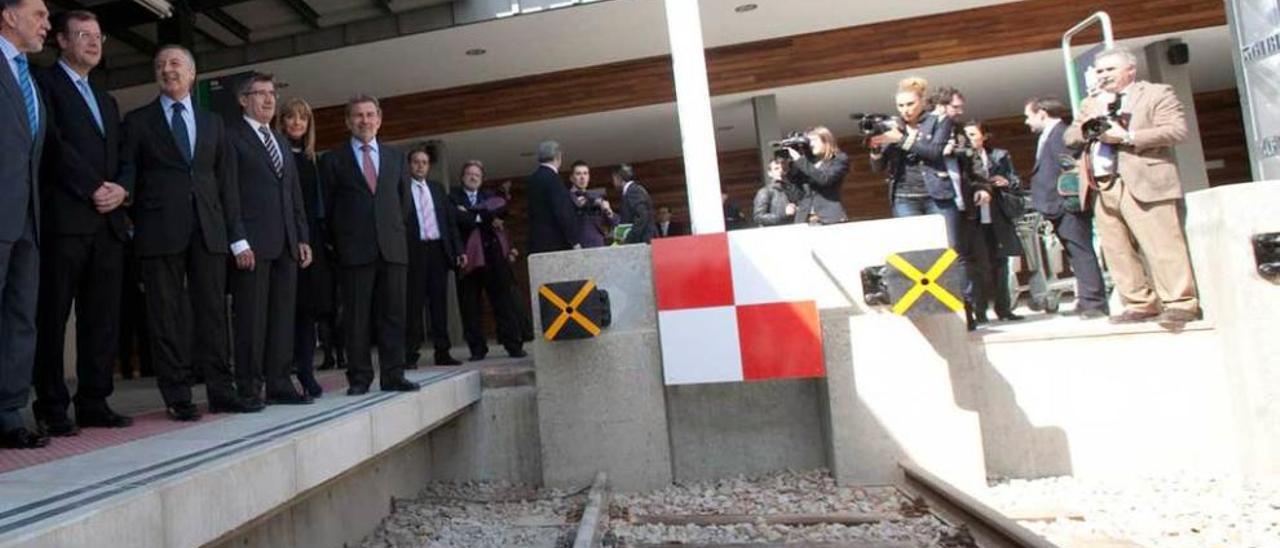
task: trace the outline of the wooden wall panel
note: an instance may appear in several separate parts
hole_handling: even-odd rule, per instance
[[[1093,12],[1104,9],[1113,17],[1117,39],[1225,25],[1225,14],[1222,0],[1029,0],[909,19],[877,23],[710,49],[707,53],[709,83],[714,96],[1057,48],[1061,32]],[[387,98],[383,102],[386,117],[381,137],[390,141],[437,135],[444,133],[672,102],[674,93],[669,56],[660,56]],[[319,144],[326,147],[345,137],[342,106],[332,106],[316,111]]]

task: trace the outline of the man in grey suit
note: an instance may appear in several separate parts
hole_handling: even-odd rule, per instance
[[[50,27],[47,9],[42,0],[0,0],[0,51],[5,59],[0,65],[0,107],[5,123],[0,125],[0,448],[38,448],[48,444],[48,437],[25,429],[21,411],[27,405],[34,363],[39,260],[38,255],[39,204],[36,184],[48,115],[31,74],[27,54],[41,51]]]
[[[614,186],[622,193],[621,223],[632,224],[624,242],[625,244],[640,243],[648,244],[658,234],[654,221],[652,202],[646,189],[640,184],[636,182],[634,169],[629,164],[622,164],[614,170],[612,176]]]
[[[306,268],[311,263],[311,250],[308,244],[308,228],[297,167],[292,154],[284,154],[288,140],[270,128],[276,112],[276,93],[273,76],[256,72],[239,86],[238,93],[244,116],[239,122],[230,122],[227,133],[247,236],[245,241],[233,244],[237,270],[232,274],[230,284],[233,296],[236,383],[239,397],[254,402],[260,401],[265,383],[266,404],[310,404],[311,396],[296,391],[291,378],[298,267]]]

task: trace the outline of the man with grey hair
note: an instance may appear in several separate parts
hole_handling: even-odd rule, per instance
[[[342,299],[346,312],[346,347],[348,355],[348,395],[361,395],[368,392],[374,376],[370,353],[370,341],[376,337],[380,369],[379,384],[382,391],[417,391],[420,387],[404,378],[407,274],[409,258],[406,236],[408,219],[416,213],[410,190],[410,170],[404,153],[378,141],[383,114],[377,99],[367,95],[357,95],[347,102],[346,121],[351,137],[337,145],[326,157],[321,173],[328,226],[340,268]]]
[[[260,412],[262,403],[242,400],[236,393],[230,368],[225,296],[228,257],[233,245],[246,239],[234,166],[221,117],[194,107],[191,92],[197,76],[192,54],[182,46],[166,45],[155,56],[154,69],[160,93],[158,99],[125,115],[119,179],[122,186],[133,189],[134,244],[146,290],[145,301],[158,383],[170,417],[179,421],[199,421],[200,414],[192,402],[191,367],[199,367],[205,378],[210,412]]]
[[[529,254],[581,248],[572,197],[558,173],[563,158],[560,146],[555,140],[539,143],[537,152],[539,167],[526,179],[526,190],[528,202],[527,211],[529,222]]]
[[[1171,149],[1187,136],[1183,106],[1170,86],[1136,80],[1136,57],[1128,50],[1117,48],[1101,52],[1095,59],[1095,72],[1102,92],[1083,101],[1080,118],[1065,132],[1067,146],[1088,148],[1081,158],[1081,171],[1096,187],[1095,212],[1105,258],[1127,310],[1111,318],[1114,323],[1142,322],[1157,318],[1167,327],[1178,327],[1201,316],[1180,213],[1183,193]],[[1083,130],[1084,122],[1106,116],[1105,131],[1091,139]]]

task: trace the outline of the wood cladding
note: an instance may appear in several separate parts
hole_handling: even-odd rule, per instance
[[[890,21],[715,48],[706,51],[711,94],[722,95],[1058,48],[1061,32],[1096,11],[1105,10],[1113,17],[1115,37],[1119,39],[1225,25],[1225,12],[1222,0],[1099,0],[1068,2],[1057,0],[1029,0],[895,21]],[[660,56],[386,98],[382,101],[386,115],[380,137],[390,141],[663,103],[675,101],[670,56]],[[317,138],[325,149],[346,136],[342,105],[317,109]]]

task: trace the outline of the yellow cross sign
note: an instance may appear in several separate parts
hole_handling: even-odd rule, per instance
[[[549,341],[554,340],[556,336],[571,318],[594,337],[599,335],[601,329],[587,317],[580,312],[579,307],[595,288],[594,281],[587,280],[570,302],[566,302],[545,285],[540,286],[538,294],[560,310],[560,314],[544,331],[544,338]]]
[[[947,307],[956,312],[964,310],[963,302],[937,282],[956,259],[958,255],[953,249],[946,249],[929,270],[923,273],[896,253],[887,257],[887,262],[916,284],[891,308],[894,314],[903,315],[912,307],[921,296],[927,292]]]

